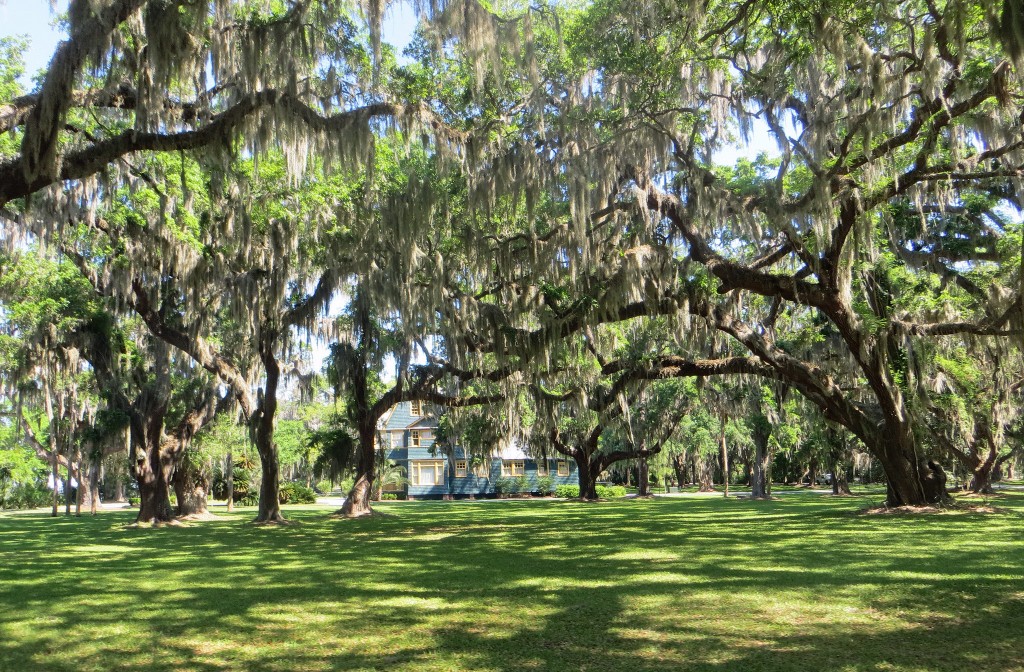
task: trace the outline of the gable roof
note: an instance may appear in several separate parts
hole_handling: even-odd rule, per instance
[[[413,416],[414,421],[407,427],[411,429],[434,429],[438,427],[438,423],[436,418],[432,416],[427,416],[419,417]]]
[[[412,406],[411,402],[406,402],[397,403],[391,411],[386,423],[383,428],[388,431],[400,431],[412,428],[416,426],[424,429],[437,427],[437,418],[431,415],[420,416],[412,414],[411,410]]]

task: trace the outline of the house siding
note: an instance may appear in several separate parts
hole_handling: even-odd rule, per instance
[[[502,459],[497,456],[490,458],[490,468],[486,476],[477,476],[470,465],[466,477],[455,477],[455,460],[469,460],[466,452],[462,447],[457,447],[452,458],[432,452],[435,443],[436,419],[429,416],[420,417],[411,414],[411,403],[403,402],[397,405],[382,430],[392,442],[387,457],[404,467],[410,482],[406,487],[406,493],[413,498],[440,498],[448,494],[458,497],[485,497],[495,495],[495,483],[502,475]],[[411,482],[413,475],[413,462],[422,460],[444,460],[444,482],[433,485],[418,485]],[[557,460],[550,458],[547,461],[553,486],[578,484],[575,462],[567,461],[570,473],[566,476],[557,476]],[[530,490],[535,490],[538,477],[538,459],[517,455],[510,460],[521,460],[524,464],[524,475]],[[411,447],[411,433],[413,429],[430,432],[430,436],[422,438],[419,447]]]

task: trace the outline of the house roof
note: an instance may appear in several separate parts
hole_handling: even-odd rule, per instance
[[[437,427],[437,421],[436,417],[429,415],[423,416],[413,415],[411,411],[412,402],[400,402],[393,407],[386,423],[383,428],[388,431],[401,431],[412,428],[420,428],[425,429]]]
[[[518,459],[531,459],[531,457],[525,450],[524,446],[514,439],[506,441],[500,441],[498,446],[494,453],[494,456],[504,460]]]

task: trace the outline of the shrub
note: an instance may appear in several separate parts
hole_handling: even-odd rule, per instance
[[[12,486],[0,506],[10,509],[27,509],[43,507],[49,505],[52,501],[52,491],[43,483],[24,482],[26,483],[17,483]]]
[[[530,488],[528,480],[525,475],[513,479],[514,483],[512,493],[530,493]]]
[[[596,485],[596,493],[599,498],[606,498],[625,497],[627,493],[627,490],[625,486],[621,486],[613,485],[614,486]]]
[[[278,494],[279,504],[308,504],[316,502],[316,495],[313,490],[298,482],[286,482],[280,486]]]
[[[381,494],[381,501],[399,500],[399,494],[392,492],[386,492]]]
[[[136,496],[129,496],[128,499],[129,506],[135,508],[139,507],[140,503],[140,497]]]
[[[496,479],[494,483],[495,492],[499,495],[507,495],[515,492],[519,492],[519,484],[517,479],[503,476]]]
[[[242,503],[252,495],[258,496],[259,482],[258,466],[251,459],[244,456],[239,456],[238,460],[233,466],[232,472],[233,476],[233,500],[237,503]],[[227,482],[224,474],[218,472],[213,479],[212,492],[215,499],[227,499]]]
[[[553,483],[553,478],[550,476],[541,476],[536,479],[536,491],[542,496],[547,496],[551,494],[554,488]]]
[[[258,506],[259,502],[259,496],[258,492],[251,492],[253,493],[248,493],[240,499],[236,498],[236,502],[242,506]]]
[[[555,496],[563,498],[578,498],[580,494],[579,486],[575,485],[558,485],[555,489]]]

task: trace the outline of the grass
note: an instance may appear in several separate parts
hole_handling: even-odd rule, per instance
[[[903,516],[859,515],[874,498],[839,498],[803,493],[767,502],[695,497],[587,504],[543,501],[383,503],[377,508],[392,515],[352,521],[328,518],[326,507],[287,507],[286,514],[298,524],[282,527],[250,526],[251,510],[179,528],[130,529],[131,511],[77,519],[28,514],[0,516],[0,670],[563,670],[700,671],[751,670],[1024,670],[1024,492],[997,497],[1000,513]]]

